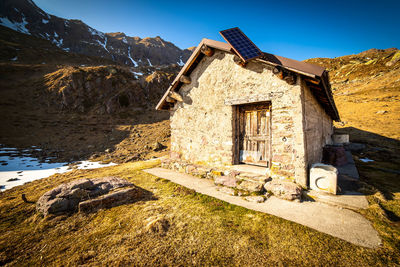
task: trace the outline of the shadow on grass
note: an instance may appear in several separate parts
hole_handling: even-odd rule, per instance
[[[356,151],[352,151],[353,157],[360,175],[360,181],[372,186],[380,192],[386,200],[393,200],[395,195],[394,194],[400,192],[400,141],[395,139],[386,137],[378,134],[351,127],[347,127],[334,130],[337,133],[346,133],[350,135],[350,142],[357,143],[362,143],[366,145],[364,149]],[[359,158],[367,158],[374,161],[369,162],[362,162]],[[387,216],[398,220],[388,213]],[[374,194],[373,190],[370,190],[370,195]]]

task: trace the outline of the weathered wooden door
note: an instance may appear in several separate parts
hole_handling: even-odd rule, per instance
[[[239,107],[239,161],[243,163],[259,165],[269,167],[270,135],[270,106],[267,102],[263,104],[244,105]]]

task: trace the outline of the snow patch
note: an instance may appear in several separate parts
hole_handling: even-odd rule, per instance
[[[374,160],[367,158],[360,158],[360,161],[365,162],[363,163],[373,162]]]
[[[43,19],[42,18],[42,23],[45,24],[49,23],[49,20]]]
[[[122,41],[123,42],[126,44],[128,44],[128,42],[125,36],[124,38],[123,36]]]
[[[106,38],[104,33],[96,30],[97,29],[94,29],[88,26],[88,28],[89,32],[93,35],[97,35],[101,37],[102,38]]]
[[[100,40],[96,40],[108,53],[109,51],[106,46],[107,44],[107,37],[104,37],[105,41],[104,39],[104,43],[103,44]]]
[[[54,33],[54,37],[57,38],[59,37],[57,33],[55,31]]]
[[[153,66],[149,59],[147,57],[147,60],[150,66]]]
[[[17,61],[18,59],[18,57],[16,55],[15,57],[10,60],[13,61]]]
[[[64,51],[70,52],[70,48],[63,48]]]
[[[59,47],[61,47],[63,44],[63,39],[62,38],[58,40],[54,39],[53,38],[52,42]]]
[[[26,29],[26,25],[29,23],[25,20],[25,17],[22,17],[22,22],[13,22],[8,19],[8,18],[2,17],[4,18],[0,18],[0,25],[4,26],[19,32],[31,35],[31,34],[27,28]]]
[[[3,155],[2,154],[18,153],[16,149],[12,148],[0,148],[0,162],[6,162],[8,165],[0,165],[0,187],[1,191],[29,182],[47,177],[57,173],[63,173],[74,170],[68,166],[68,163],[50,163],[48,159],[44,162],[40,162],[40,160],[29,155],[23,156],[11,154],[11,156]],[[117,165],[114,163],[103,164],[98,162],[82,161],[75,165],[77,169],[93,169]],[[13,179],[15,181],[8,181],[9,179]],[[16,178],[16,180],[12,178]]]
[[[130,70],[132,74],[133,74],[136,79],[140,78],[137,76],[141,76],[145,75],[141,72],[136,72],[132,70]]]
[[[130,46],[128,46],[128,57],[132,62],[134,65],[134,67],[138,67],[138,65],[136,61],[132,59],[131,55],[130,54]]]
[[[180,56],[179,62],[176,63],[180,66],[184,66],[184,62],[182,60],[182,56]]]

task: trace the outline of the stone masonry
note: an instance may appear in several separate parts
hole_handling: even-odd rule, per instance
[[[323,145],[330,142],[332,122],[299,77],[296,84],[290,85],[272,73],[272,67],[258,62],[249,62],[245,68],[239,66],[234,63],[232,54],[216,51],[212,57],[204,57],[190,75],[192,83],[183,85],[178,92],[183,96],[183,102],[177,102],[171,113],[171,152],[185,161],[213,166],[233,165],[234,161],[234,144],[235,136],[233,120],[235,108],[229,100],[247,99],[256,96],[261,96],[262,100],[271,104],[271,155],[272,165],[270,169],[271,178],[288,178],[304,186],[308,185],[307,180],[308,165],[321,159]]]

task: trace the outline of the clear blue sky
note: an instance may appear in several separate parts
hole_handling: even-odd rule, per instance
[[[232,1],[164,1],[146,0],[142,1],[128,0],[33,0],[44,11],[57,16],[72,19],[80,19],[90,26],[104,32],[123,32],[130,36],[149,37],[160,36],[164,39],[172,42],[180,48],[185,48],[197,45],[203,37],[223,41],[218,32],[225,29],[238,26],[262,51],[300,60],[315,57],[334,57],[357,53],[372,48],[382,49],[392,47],[400,48],[400,0],[364,0],[298,1],[294,0],[274,1],[244,1],[238,2]]]

